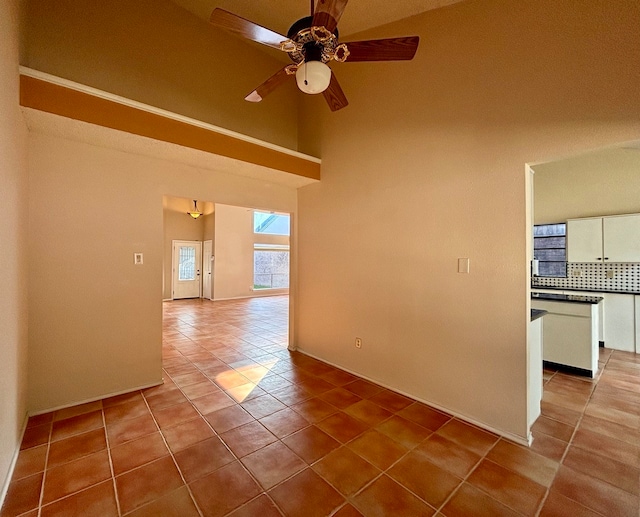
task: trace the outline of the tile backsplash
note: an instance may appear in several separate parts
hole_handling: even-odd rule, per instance
[[[626,292],[640,292],[640,263],[567,263],[567,278],[532,277],[532,287],[547,287],[571,289],[615,291]]]

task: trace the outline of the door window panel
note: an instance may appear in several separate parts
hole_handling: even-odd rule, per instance
[[[178,279],[181,281],[192,281],[196,279],[196,251],[195,247],[189,246],[180,246],[179,251],[179,266]]]

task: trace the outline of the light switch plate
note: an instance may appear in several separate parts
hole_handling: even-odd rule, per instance
[[[459,258],[458,261],[458,273],[469,273],[470,271],[470,259],[468,258]]]
[[[143,253],[134,253],[134,264],[137,265],[143,265]]]

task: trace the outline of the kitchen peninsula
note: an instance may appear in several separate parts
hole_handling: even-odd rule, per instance
[[[597,296],[585,296],[561,294],[537,293],[532,293],[531,309],[545,310],[548,314],[544,317],[543,334],[543,361],[566,369],[578,374],[594,378],[598,370],[599,344],[598,336],[599,316],[598,306],[604,298]]]

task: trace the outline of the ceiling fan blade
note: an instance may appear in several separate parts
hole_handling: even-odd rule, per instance
[[[342,109],[348,105],[348,101],[341,87],[336,78],[334,72],[332,74],[329,86],[323,93],[323,95],[331,111],[336,111]]]
[[[270,77],[253,91],[245,97],[245,100],[252,102],[259,102],[278,87],[286,81],[290,74],[287,71],[287,66]]]
[[[329,32],[333,32],[336,28],[339,21],[346,7],[348,0],[318,0],[316,5],[315,12],[313,19],[313,26],[324,26]]]
[[[350,53],[345,62],[401,60],[411,60],[414,56],[418,48],[419,40],[419,36],[413,36],[375,40],[370,40],[345,43]]]
[[[220,8],[213,9],[209,22],[215,26],[256,42],[281,50],[281,42],[289,40],[287,37],[252,22]]]

